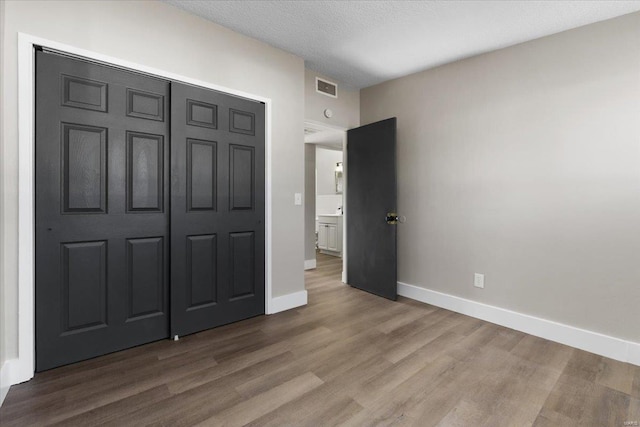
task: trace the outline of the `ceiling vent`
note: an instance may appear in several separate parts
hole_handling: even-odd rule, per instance
[[[338,98],[338,91],[337,84],[328,81],[320,78],[316,76],[316,92],[321,93],[327,96],[334,98]]]

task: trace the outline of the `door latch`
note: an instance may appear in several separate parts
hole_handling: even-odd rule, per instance
[[[386,214],[386,222],[389,224],[394,225],[398,223],[398,214],[394,212],[391,212]]]

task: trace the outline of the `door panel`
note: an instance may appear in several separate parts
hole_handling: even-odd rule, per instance
[[[62,129],[63,156],[62,160],[64,205],[63,209],[64,213],[84,213],[95,212],[106,213],[107,176],[106,128],[61,123]]]
[[[265,175],[265,116],[263,104],[200,88],[172,82],[171,89],[172,102],[171,165],[172,174],[171,225],[172,270],[171,305],[172,312],[171,327],[172,335],[184,335],[264,313],[264,293],[265,255],[264,251]]]
[[[188,210],[212,211],[216,211],[217,191],[216,171],[217,161],[217,145],[215,141],[207,141],[191,139],[187,139],[187,148],[188,152],[187,165],[187,202]]]
[[[324,224],[320,224],[318,228],[318,248],[321,249],[328,249],[327,243],[328,241],[328,226]]]
[[[39,371],[167,337],[168,333],[168,210],[168,152],[165,142],[168,137],[168,123],[164,116],[168,106],[168,82],[49,53],[36,52],[36,366]]]
[[[230,145],[230,158],[229,162],[230,166],[230,210],[253,210],[255,197],[254,190],[254,172],[255,168],[254,163],[254,147],[241,146],[237,145]]]
[[[165,96],[157,94],[145,92],[128,88],[127,91],[127,116],[152,120],[164,121],[165,100]]]
[[[211,235],[195,236],[187,236],[188,243],[187,250],[187,281],[186,283],[188,295],[188,310],[211,305],[217,303],[217,245],[216,234]]]
[[[349,285],[393,300],[397,298],[397,253],[396,241],[397,225],[386,223],[386,213],[396,213],[396,119],[392,118],[348,131],[347,154],[347,196],[348,222],[346,227],[347,237],[347,280]]]
[[[151,316],[162,315],[165,303],[164,280],[165,263],[164,258],[164,238],[158,236],[157,238],[127,239],[127,283],[129,310],[127,321],[132,321]]]
[[[255,232],[240,232],[238,233],[230,233],[230,246],[229,250],[230,258],[230,272],[231,276],[230,283],[231,292],[230,297],[232,300],[242,297],[249,297],[255,294]]]
[[[337,230],[337,226],[332,224],[327,226],[327,247],[328,249],[333,251],[337,251],[338,247],[337,248],[338,243],[337,234],[338,236]]]
[[[127,148],[127,212],[148,212],[152,211],[161,212],[163,207],[164,179],[164,164],[163,160],[164,146],[163,136],[146,134],[135,132],[126,132]]]
[[[107,83],[96,81],[80,77],[61,74],[63,96],[62,97],[62,106],[106,112],[107,110]]]
[[[62,335],[92,328],[107,326],[107,275],[106,271],[107,255],[107,241],[62,244],[62,303],[63,307],[61,323],[64,325],[61,331]]]

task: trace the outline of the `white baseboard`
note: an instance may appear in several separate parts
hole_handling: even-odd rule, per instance
[[[304,268],[305,270],[314,269],[316,268],[316,259],[312,259],[308,260],[305,260],[304,263]]]
[[[556,342],[620,361],[640,366],[640,343],[625,340],[533,316],[431,290],[404,283],[398,281],[398,294],[402,296],[473,317]]]
[[[272,298],[271,303],[271,312],[267,314],[273,314],[306,305],[307,303],[307,290],[297,292],[277,297]]]
[[[18,359],[11,359],[4,362],[4,363],[0,368],[0,406],[1,406],[9,390],[10,386],[16,384],[20,382],[17,374],[18,370]]]

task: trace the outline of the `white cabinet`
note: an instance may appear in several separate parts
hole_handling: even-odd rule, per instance
[[[318,247],[321,251],[323,253],[336,256],[341,256],[342,246],[342,223],[343,217],[340,215],[318,215]]]
[[[337,225],[331,224],[327,224],[327,249],[330,250],[335,251],[339,251],[338,244],[338,236]]]
[[[327,237],[328,231],[327,224],[319,223],[318,226],[318,248],[321,249],[327,249]]]

